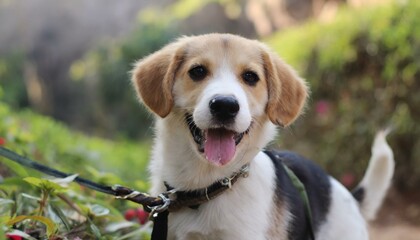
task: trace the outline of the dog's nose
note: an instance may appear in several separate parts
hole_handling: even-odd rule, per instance
[[[231,120],[238,114],[240,107],[238,102],[235,97],[231,96],[217,96],[210,100],[209,105],[211,113],[216,119],[223,122]]]

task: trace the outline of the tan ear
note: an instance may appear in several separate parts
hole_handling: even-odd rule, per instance
[[[268,95],[268,103],[266,107],[266,112],[269,118],[274,124],[285,127],[292,123],[300,114],[305,104],[308,94],[308,89],[305,83],[290,66],[283,62],[279,57],[274,54],[264,53],[263,58],[266,68]]]
[[[171,111],[173,104],[173,99],[172,90],[175,79],[176,73],[183,59],[183,52],[179,45],[180,44],[176,44],[171,44],[156,52],[137,62],[132,72],[132,82],[134,85],[138,96],[149,109],[161,117],[166,117]]]

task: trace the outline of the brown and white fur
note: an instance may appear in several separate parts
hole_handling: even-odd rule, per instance
[[[366,221],[374,217],[390,184],[394,167],[393,154],[386,142],[384,133],[378,134],[373,147],[372,156],[366,175],[353,195],[338,182],[326,174],[313,163],[296,154],[287,152],[263,152],[264,147],[276,136],[276,126],[286,127],[296,119],[301,112],[308,94],[307,86],[294,70],[260,42],[228,34],[209,34],[181,38],[139,61],[133,71],[132,81],[141,101],[152,112],[156,114],[156,137],[150,164],[152,188],[149,193],[156,195],[166,191],[164,182],[179,190],[193,190],[203,188],[237,171],[245,164],[251,164],[248,178],[240,178],[234,186],[218,197],[202,205],[197,209],[186,208],[169,215],[169,239],[239,239],[243,240],[274,239],[307,239],[307,229],[302,212],[303,206],[296,190],[289,182],[278,162],[282,161],[291,168],[306,186],[313,214],[314,230],[316,239],[326,240],[347,239],[369,239]],[[221,113],[212,105],[221,96],[223,105],[227,101],[228,109]],[[235,146],[231,145],[234,138]]]

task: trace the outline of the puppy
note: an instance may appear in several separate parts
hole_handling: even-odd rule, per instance
[[[168,239],[226,239],[230,240],[287,239],[310,239],[311,227],[316,239],[327,240],[348,239],[355,240],[368,239],[366,220],[373,219],[391,182],[394,167],[393,154],[385,139],[385,133],[378,134],[373,146],[372,156],[365,176],[352,195],[338,182],[312,162],[292,152],[264,151],[264,147],[276,136],[276,126],[287,127],[299,116],[308,96],[308,87],[292,68],[260,42],[228,34],[209,34],[200,36],[184,37],[137,62],[132,73],[132,81],[142,103],[157,116],[155,142],[150,163],[151,183],[151,194],[156,195],[166,191],[168,186],[180,191],[194,191],[198,189],[206,189],[213,184],[236,173],[246,165],[249,169],[248,176],[239,179],[219,196],[193,208],[185,207],[169,215]],[[305,202],[289,176],[285,166],[293,172],[305,187],[312,217],[308,219]]]

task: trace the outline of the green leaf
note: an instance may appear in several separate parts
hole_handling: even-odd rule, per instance
[[[62,186],[66,186],[70,183],[74,181],[74,179],[78,177],[78,174],[75,174],[71,175],[65,178],[56,178],[49,180],[51,181],[58,184]]]
[[[27,171],[24,167],[17,163],[9,160],[9,159],[6,160],[1,162],[5,165],[12,171],[17,175],[20,177],[25,177],[29,176],[28,172]],[[5,159],[5,158],[0,156],[0,159]]]
[[[20,194],[22,195],[22,197],[38,201],[41,201],[41,198],[39,197],[33,196],[29,194],[25,193]]]
[[[2,216],[4,215],[0,216],[0,230],[4,225],[5,227],[5,224],[9,219],[11,217],[7,216]]]
[[[23,179],[32,185],[40,188],[44,190],[46,190],[50,192],[62,192],[66,189],[65,188],[56,183],[46,179],[37,178],[33,177],[27,177]]]
[[[0,198],[0,215],[10,215],[11,213],[10,214],[11,209],[13,209],[15,205],[15,201],[8,199],[6,199]],[[2,225],[0,220],[0,222],[0,228]]]
[[[67,230],[70,231],[71,229],[71,225],[68,221],[65,214],[63,212],[59,207],[55,204],[50,203],[49,205],[51,208],[51,209],[57,216],[62,222]]]
[[[25,181],[29,183],[34,186],[42,188],[41,187],[43,186],[41,186],[43,181],[41,181],[43,180],[38,178],[32,177],[27,177],[23,179],[25,180],[23,181]]]
[[[92,222],[90,218],[88,218],[88,223],[90,228],[92,232],[95,236],[95,237],[99,239],[102,236],[98,227]]]
[[[12,200],[8,199],[0,198],[0,206],[3,205],[12,204],[16,203]]]
[[[128,221],[123,221],[119,222],[114,222],[106,226],[105,231],[108,232],[112,233],[118,231],[122,229],[124,229],[136,226],[138,229],[138,223],[136,223]]]
[[[110,212],[110,210],[109,209],[97,204],[92,204],[94,205],[90,205],[89,208],[90,213],[94,214],[93,215],[98,217],[99,216],[104,216],[109,214]]]
[[[51,236],[55,233],[57,229],[55,223],[48,218],[41,216],[31,216],[21,215],[19,216],[18,216],[9,220],[6,224],[9,225],[13,225],[22,221],[28,219],[36,221],[43,223],[46,227],[46,231],[48,236],[50,237]]]

